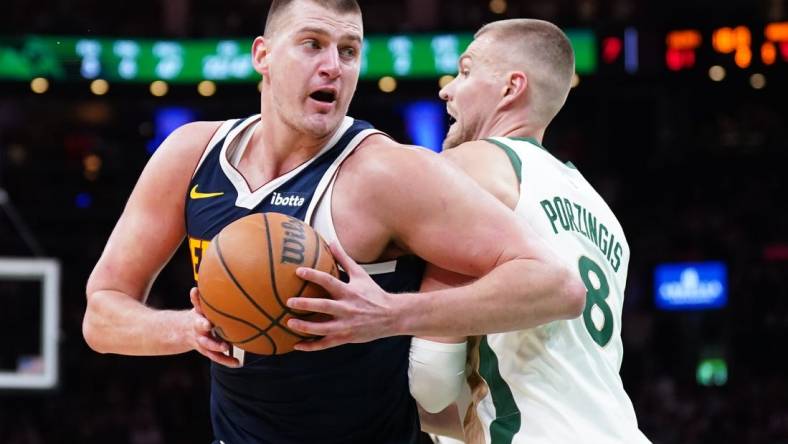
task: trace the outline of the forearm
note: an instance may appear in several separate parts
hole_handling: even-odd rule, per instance
[[[446,288],[426,293],[397,295],[394,309],[397,313],[397,334],[421,336],[467,336],[532,328],[559,319],[572,319],[581,313],[585,303],[585,290],[580,280],[565,268],[548,262],[526,259],[515,259],[497,267],[484,277],[470,284],[454,288]]]
[[[464,440],[464,436],[461,421],[461,417],[459,413],[457,404],[451,404],[442,411],[437,413],[430,413],[419,407],[420,422],[422,431],[439,435],[446,436],[459,440]]]
[[[102,353],[114,353],[128,355],[162,355],[183,353],[192,349],[186,333],[188,326],[188,311],[156,310],[121,292],[109,290],[102,290],[89,294],[88,305],[83,323],[83,335],[91,348]]]

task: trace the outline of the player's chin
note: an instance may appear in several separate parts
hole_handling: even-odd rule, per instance
[[[341,122],[341,116],[337,116],[330,114],[325,114],[317,113],[309,116],[306,120],[304,129],[310,134],[315,137],[323,137],[332,133],[337,129]]]
[[[445,138],[442,145],[442,150],[446,150],[454,148],[462,143],[461,139],[456,132],[452,133],[451,127]]]

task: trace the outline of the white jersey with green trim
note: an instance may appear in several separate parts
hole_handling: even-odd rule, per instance
[[[520,180],[520,196],[515,210],[516,214],[529,222],[563,260],[579,273],[588,290],[586,307],[582,315],[576,319],[555,321],[535,328],[513,332],[487,335],[478,340],[478,355],[471,358],[472,367],[478,362],[478,373],[468,378],[473,388],[475,409],[466,416],[466,433],[470,442],[484,442],[492,444],[619,443],[631,444],[648,443],[648,439],[639,431],[633,406],[623,387],[619,372],[622,360],[621,317],[630,252],[623,229],[608,205],[574,166],[559,161],[532,139],[512,138],[492,138],[487,140],[502,148],[508,155]]]

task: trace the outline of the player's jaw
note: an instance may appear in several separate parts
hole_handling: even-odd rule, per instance
[[[444,150],[453,148],[469,140],[466,140],[467,136],[464,131],[463,124],[458,115],[451,107],[447,105],[447,113],[449,116],[449,127],[443,143],[443,148]]]
[[[478,95],[467,89],[447,103],[447,113],[449,116],[449,127],[443,143],[443,149],[450,149],[466,142],[490,136],[483,129],[488,125],[488,121],[496,111],[488,101],[480,99]],[[464,92],[472,94],[462,94]]]
[[[486,78],[483,72],[479,72],[477,80],[467,80],[453,88],[445,91],[442,97],[447,101],[447,113],[449,117],[449,128],[443,143],[443,149],[449,149],[469,141],[476,140],[491,136],[490,132],[495,120],[499,116],[497,106],[499,102],[498,92],[501,88],[498,82],[491,78]]]

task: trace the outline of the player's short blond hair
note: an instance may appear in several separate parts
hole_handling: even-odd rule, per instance
[[[527,76],[531,96],[532,118],[537,119],[546,127],[560,110],[565,102],[569,92],[575,68],[574,54],[570,41],[563,31],[550,22],[533,19],[510,19],[493,22],[483,26],[475,35],[475,39],[488,34],[494,38],[495,54],[485,54],[500,64],[502,69],[523,71]]]
[[[304,1],[312,3],[341,14],[348,14],[352,13],[361,15],[361,11],[360,7],[356,0],[273,0],[268,12],[264,30],[266,36],[269,37],[271,33],[275,31],[278,24],[277,19],[295,3],[299,1]]]

